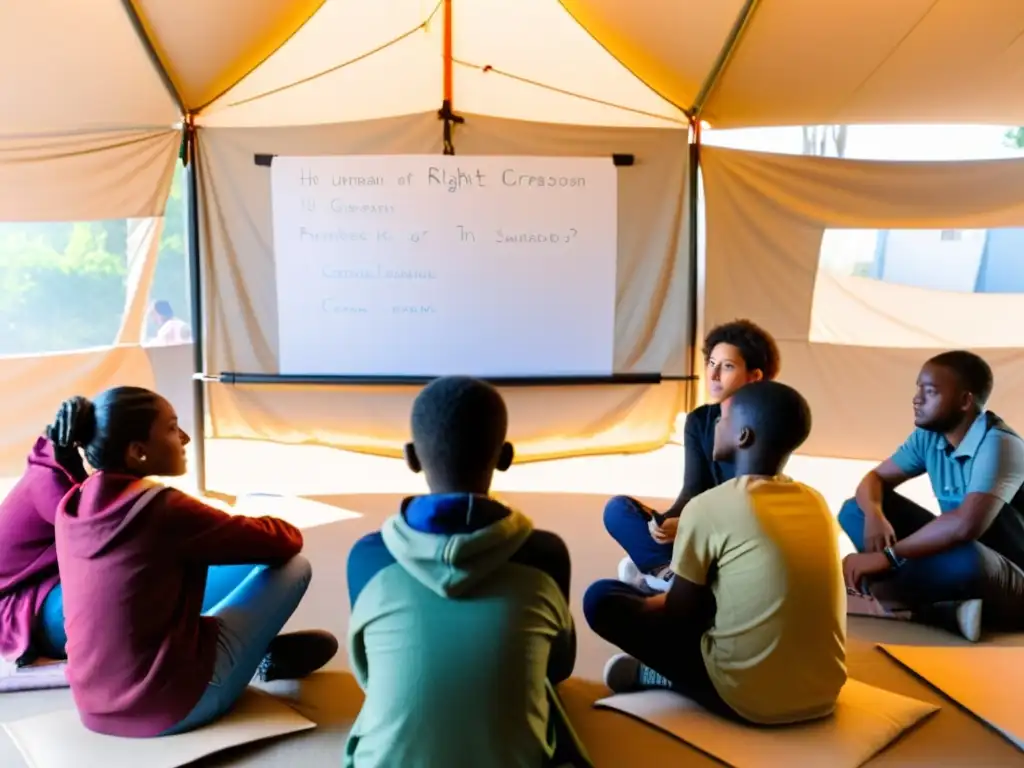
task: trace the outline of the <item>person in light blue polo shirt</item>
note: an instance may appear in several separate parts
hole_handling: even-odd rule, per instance
[[[843,504],[838,522],[859,551],[843,560],[848,589],[874,596],[896,618],[907,618],[954,629],[973,642],[980,638],[983,609],[986,629],[1024,630],[1024,440],[985,406],[994,386],[991,368],[982,358],[968,351],[949,351],[929,359],[920,371],[913,400],[916,429],[896,452],[862,479],[855,497]],[[927,472],[942,514],[935,516],[893,490],[900,484]]]

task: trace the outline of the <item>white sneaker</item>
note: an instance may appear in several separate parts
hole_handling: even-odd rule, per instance
[[[975,643],[979,641],[981,636],[982,599],[972,599],[960,603],[956,609],[956,621],[960,632],[968,641]]]
[[[665,566],[656,573],[648,574],[641,572],[632,560],[627,556],[620,561],[617,571],[617,578],[624,583],[628,584],[650,595],[667,592],[671,586],[672,573],[669,566]]]
[[[622,582],[641,589],[645,589],[646,585],[645,576],[637,567],[633,561],[627,556],[620,561],[617,570],[617,578]]]
[[[671,587],[672,579],[673,575],[670,569],[667,568],[656,574],[645,574],[643,578],[646,586],[649,590],[655,593],[663,593],[668,591]],[[666,573],[665,577],[661,576]]]

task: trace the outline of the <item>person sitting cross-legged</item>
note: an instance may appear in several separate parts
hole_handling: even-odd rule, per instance
[[[493,473],[510,468],[514,448],[506,440],[508,414],[500,393],[490,385],[470,377],[442,377],[425,387],[414,401],[411,420],[412,442],[405,447],[409,468],[425,474],[430,493],[406,499],[398,513],[385,520],[382,530],[359,539],[348,555],[348,582],[352,611],[349,627],[349,656],[355,678],[367,695],[346,743],[343,765],[347,768],[491,768],[590,765],[566,718],[553,685],[569,678],[575,662],[576,636],[569,608],[570,560],[565,543],[554,533],[535,529],[529,518],[489,495]]]
[[[669,592],[651,596],[633,586],[614,580],[597,581],[584,595],[584,613],[594,632],[623,650],[605,665],[605,682],[616,693],[651,687],[670,687],[722,717],[758,724],[784,724],[816,719],[832,713],[846,679],[845,650],[846,627],[845,596],[834,518],[818,491],[780,475],[790,455],[808,438],[811,422],[809,406],[797,391],[778,382],[757,382],[736,391],[715,430],[714,458],[735,461],[737,477],[693,498],[680,518],[671,561],[674,576]]]
[[[712,458],[715,426],[733,393],[751,382],[776,379],[780,368],[780,358],[776,343],[769,333],[750,321],[740,319],[711,328],[705,339],[703,351],[706,367],[706,382],[711,402],[696,408],[687,415],[684,430],[684,478],[678,498],[662,513],[629,496],[616,496],[609,500],[604,511],[604,527],[626,552],[618,567],[619,580],[652,592],[665,590],[671,574],[670,563],[674,539],[680,516],[692,498],[734,477],[735,468],[731,461]]]
[[[859,551],[843,561],[848,588],[874,597],[883,615],[935,625],[960,634],[972,641],[979,641],[983,627],[1014,632],[1024,627],[1024,440],[986,406],[994,384],[992,370],[982,358],[968,351],[949,351],[930,358],[920,370],[913,402],[916,428],[897,451],[863,478],[854,497],[843,504],[838,522]],[[894,491],[900,484],[927,473],[942,514],[936,516]]]
[[[66,634],[67,676],[80,720],[89,731],[134,739],[176,735],[208,725],[230,711],[253,679],[265,681],[305,677],[330,662],[339,647],[335,636],[321,630],[281,633],[302,599],[313,575],[310,563],[299,554],[303,546],[302,532],[280,518],[229,515],[181,491],[155,482],[152,478],[184,475],[188,438],[170,402],[150,390],[129,386],[109,389],[91,401],[81,398],[61,410],[52,432],[68,453],[80,451],[95,471],[63,497],[55,516],[54,533]],[[247,565],[249,572],[210,606],[210,573],[229,565]]]

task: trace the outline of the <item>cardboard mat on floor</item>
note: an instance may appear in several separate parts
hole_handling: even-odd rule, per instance
[[[991,646],[941,647],[894,645],[878,646],[895,661],[1002,734],[1019,749],[1024,750],[1024,709],[1021,705],[1021,692],[1024,687],[1024,647],[995,647]]]
[[[595,706],[617,710],[640,720],[736,768],[776,768],[780,766],[828,766],[832,768],[858,768],[895,740],[906,730],[938,710],[936,706],[866,685],[850,679],[842,692],[834,716],[819,721],[793,726],[760,728],[733,723],[711,714],[686,698],[668,690],[653,690],[617,695],[597,701]]]
[[[66,709],[2,724],[30,768],[178,768],[210,755],[238,746],[315,728],[315,724],[282,702],[249,688],[233,711],[217,722],[193,732],[174,736],[145,739],[129,739],[94,734],[83,727],[75,710]]]

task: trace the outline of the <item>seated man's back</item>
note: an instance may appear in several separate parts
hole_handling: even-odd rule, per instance
[[[356,544],[349,556],[349,587],[354,607],[349,632],[351,665],[367,696],[346,748],[345,765],[366,768],[381,766],[471,768],[518,766],[538,768],[549,755],[549,705],[546,679],[556,683],[570,675],[575,658],[575,636],[567,602],[570,566],[565,544],[554,534],[533,530],[528,518],[484,495],[449,493],[422,496],[407,500],[401,513],[387,520],[380,534],[371,534]]]
[[[773,724],[806,720],[831,713],[845,680],[845,591],[834,519],[818,491],[782,476],[772,478],[741,476],[694,498],[681,517],[673,555],[673,571],[690,582],[709,585],[716,600],[714,623],[703,636],[702,650],[708,673],[719,695],[736,712],[754,723]]]

